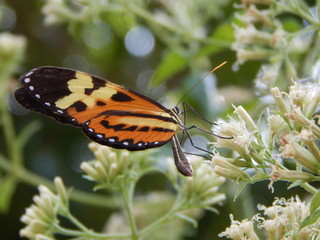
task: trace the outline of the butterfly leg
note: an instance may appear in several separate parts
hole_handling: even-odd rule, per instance
[[[206,119],[206,117],[202,115],[199,111],[192,107],[188,104],[187,103],[183,103],[183,113],[185,114],[187,112],[187,108],[188,108],[196,114],[199,118],[208,123],[212,125],[218,125],[217,123],[209,121],[210,120]],[[186,119],[185,117],[184,120],[184,124],[186,120]]]
[[[192,107],[188,104],[184,102],[183,103],[183,113],[182,111],[183,117],[183,126],[187,125],[186,124],[187,119],[187,115],[186,114],[188,110],[187,109],[187,108],[197,114],[199,118],[208,123],[212,125],[217,125],[217,124],[208,120],[197,110]],[[185,134],[184,130],[182,133],[182,135],[180,141],[181,142],[183,141]],[[194,127],[190,127],[189,129],[193,128]]]
[[[186,130],[185,132],[187,135],[190,141],[190,144],[195,148],[199,150],[207,153],[211,155],[212,155],[212,152],[209,151],[199,147],[195,145],[189,132]],[[202,156],[201,154],[200,156]],[[207,158],[206,156],[205,158]]]
[[[183,113],[183,119],[182,117],[183,121],[183,126],[187,125],[186,124],[187,118],[186,111],[187,113],[186,108],[185,104],[186,105],[188,104],[184,103],[183,104],[183,110],[182,115]],[[180,139],[180,143],[183,142],[185,136],[185,132],[183,131]]]
[[[211,160],[211,158],[205,155],[195,153],[185,152],[184,151],[185,154],[190,155],[198,156],[206,159],[207,160]]]
[[[199,127],[195,125],[191,125],[193,126],[190,126],[184,129],[185,130],[189,130],[194,128],[206,133],[207,133],[216,137],[223,139],[233,139],[233,137],[226,137],[215,134]]]

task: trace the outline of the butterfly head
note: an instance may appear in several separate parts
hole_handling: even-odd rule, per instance
[[[172,110],[175,114],[179,116],[181,113],[181,111],[179,107],[177,106],[175,106]]]

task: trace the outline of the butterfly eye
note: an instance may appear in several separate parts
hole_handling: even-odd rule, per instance
[[[180,115],[181,113],[181,111],[179,107],[177,106],[172,109],[177,115]]]

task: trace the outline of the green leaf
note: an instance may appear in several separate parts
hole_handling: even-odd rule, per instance
[[[217,209],[213,207],[206,207],[205,209],[209,211],[218,215],[219,213],[218,209]]]
[[[185,215],[180,213],[176,213],[175,215],[179,218],[192,224],[195,229],[196,227],[197,229],[198,225],[197,221],[192,218],[189,217]]]
[[[251,177],[252,182],[256,182],[268,179],[270,179],[270,176],[267,174],[262,173],[259,173],[255,174],[255,175]]]
[[[301,180],[296,180],[298,181],[295,181],[287,187],[289,188],[287,189],[291,189],[295,187],[299,186],[303,183],[305,182]]]
[[[320,208],[320,190],[318,190],[318,192],[313,196],[310,206],[310,212],[311,214],[316,210]]]
[[[246,161],[240,158],[235,158],[237,159],[233,159],[231,162],[232,164],[238,167],[241,167],[248,168],[252,166]]]
[[[234,27],[233,27],[231,22],[228,23],[219,25],[215,30],[211,36],[211,38],[217,39],[225,41],[229,44],[230,44],[235,41],[234,32]]]
[[[237,197],[238,197],[241,192],[245,187],[248,183],[246,182],[242,183],[241,183],[237,189],[237,190],[234,196],[234,201],[235,201]]]
[[[232,23],[226,23],[228,24],[223,24],[219,25],[211,35],[210,38],[212,42],[211,44],[208,44],[202,48],[200,50],[197,54],[197,57],[204,56],[208,56],[213,54],[224,49],[228,49],[231,45],[234,40],[234,29],[231,24]]]
[[[305,227],[306,227],[316,222],[320,217],[320,208],[319,208],[316,210],[310,215],[304,219],[300,226],[300,227],[299,231]]]
[[[7,213],[10,207],[11,200],[16,188],[16,182],[15,177],[11,176],[8,176],[1,179],[0,180],[0,190],[1,194],[0,195],[0,212],[3,213]]]
[[[294,19],[294,20],[290,18],[291,19],[284,19],[282,22],[282,26],[285,31],[288,32],[292,33],[297,32],[300,30],[301,30],[301,24],[297,21]]]
[[[165,56],[161,63],[156,70],[156,72],[152,80],[151,85],[153,87],[158,85],[165,81],[172,76],[186,68],[188,64],[188,59],[180,55],[175,52],[171,51]]]

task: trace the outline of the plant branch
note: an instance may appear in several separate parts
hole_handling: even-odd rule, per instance
[[[119,207],[119,201],[113,199],[109,199],[104,196],[90,193],[79,190],[73,189],[70,195],[70,199],[76,202],[87,204],[99,207],[108,207],[106,208],[115,207]],[[22,181],[32,186],[37,187],[40,183],[47,186],[50,190],[54,191],[55,187],[53,183],[49,180],[30,171],[21,166],[20,166],[15,169],[18,180]],[[0,155],[0,168],[8,172],[12,172],[13,164],[7,159],[4,156]]]

